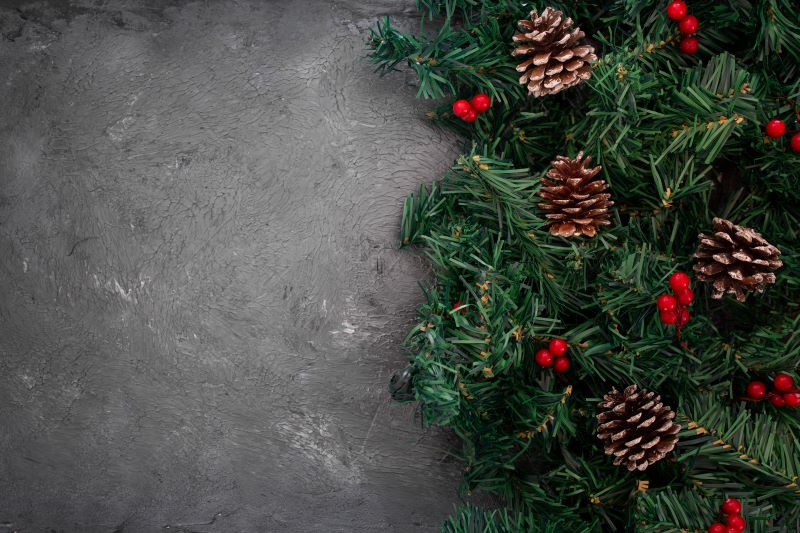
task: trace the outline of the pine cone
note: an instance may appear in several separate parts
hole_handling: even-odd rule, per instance
[[[577,44],[586,34],[578,28],[569,29],[573,24],[573,19],[564,17],[562,12],[547,6],[539,17],[536,11],[531,11],[530,20],[524,19],[517,22],[520,33],[515,34],[512,39],[516,43],[521,43],[512,52],[512,56],[531,56],[516,67],[516,71],[525,73],[519,79],[520,84],[527,85],[528,91],[537,97],[555,93],[581,83],[591,77],[591,68],[589,63],[597,59],[593,45]]]
[[[607,410],[597,415],[598,425],[597,436],[604,441],[606,455],[614,455],[613,464],[618,465],[625,463],[629,471],[637,470],[642,471],[663,458],[674,448],[678,440],[677,434],[681,427],[673,421],[675,414],[669,406],[665,406],[660,400],[660,396],[655,393],[644,390],[638,391],[635,384],[627,387],[622,393],[615,388],[605,396],[599,407]]]
[[[699,245],[694,257],[699,259],[693,268],[697,278],[702,281],[712,283],[713,289],[712,298],[719,299],[726,293],[734,294],[739,302],[745,301],[748,292],[755,290],[762,293],[767,284],[776,282],[776,277],[773,271],[783,266],[780,250],[766,241],[757,231],[736,225],[725,219],[715,218],[712,223],[714,235],[698,234]]]
[[[555,236],[569,237],[584,235],[590,237],[596,236],[598,226],[610,224],[608,208],[614,205],[609,193],[602,193],[609,187],[603,179],[592,180],[600,171],[602,167],[585,168],[592,158],[588,156],[582,161],[583,151],[574,160],[560,155],[551,164],[553,168],[547,172],[547,177],[542,179],[542,185],[539,194],[543,200],[538,206],[547,212],[546,216],[551,234]]]

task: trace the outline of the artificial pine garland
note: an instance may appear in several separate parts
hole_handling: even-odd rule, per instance
[[[409,196],[403,208],[401,243],[421,249],[435,266],[435,277],[407,341],[411,363],[391,384],[397,400],[417,400],[424,423],[448,426],[463,443],[464,491],[485,490],[503,497],[505,509],[458,508],[441,529],[450,533],[483,532],[720,531],[719,527],[768,532],[800,531],[800,394],[795,387],[800,356],[800,131],[800,9],[790,0],[720,2],[636,1],[523,3],[506,0],[417,0],[429,28],[417,35],[398,32],[384,19],[369,37],[373,61],[386,73],[403,62],[419,76],[418,96],[438,99],[428,117],[465,137],[465,152],[443,178]],[[583,151],[601,169],[588,178],[605,182],[604,210],[588,216],[580,191],[549,191],[558,155],[572,157]],[[549,66],[520,82],[514,50],[537,39],[555,46],[552,52],[530,49],[524,56]],[[563,49],[590,45],[593,57],[576,67],[584,76],[547,81],[547,76],[573,59]],[[616,405],[631,416],[613,419],[629,434],[630,452],[609,444],[615,434],[598,428]],[[624,403],[639,390],[659,391],[661,407]],[[651,462],[643,443],[662,444],[663,456]],[[604,395],[616,387],[621,403],[599,407]],[[655,435],[640,423],[655,417],[665,433]],[[573,40],[568,18],[588,36]],[[482,104],[471,103],[475,94],[487,95]],[[530,37],[518,38],[520,20]]]

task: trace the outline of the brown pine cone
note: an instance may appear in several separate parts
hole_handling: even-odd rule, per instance
[[[644,470],[654,463],[664,458],[675,446],[678,440],[677,434],[682,427],[672,421],[676,416],[669,406],[665,406],[656,393],[638,389],[634,383],[621,392],[614,389],[605,396],[599,407],[606,410],[597,415],[598,424],[597,437],[603,440],[606,454],[614,456],[613,464],[618,465],[625,464],[629,471]]]
[[[777,280],[773,271],[783,266],[780,250],[766,241],[757,231],[736,225],[729,221],[721,218],[714,218],[712,222],[714,231],[713,235],[698,234],[698,248],[694,256],[698,260],[693,268],[698,279],[712,284],[713,289],[712,298],[719,299],[726,293],[733,294],[740,302],[745,300],[749,292],[754,291],[763,292],[767,284],[773,283]]]
[[[584,235],[592,238],[596,235],[598,227],[602,225],[610,225],[608,208],[614,205],[609,193],[603,193],[609,187],[603,179],[593,179],[600,171],[602,167],[586,168],[591,159],[588,155],[583,161],[583,151],[574,159],[559,155],[551,164],[552,168],[542,180],[542,185],[539,194],[543,200],[538,206],[546,212],[551,235],[567,237]]]
[[[581,83],[591,77],[591,62],[597,59],[593,46],[578,43],[586,34],[578,28],[570,29],[574,20],[564,16],[562,12],[547,6],[539,17],[536,11],[531,11],[530,20],[524,19],[517,22],[520,33],[515,34],[512,39],[519,44],[512,52],[513,57],[529,57],[516,67],[516,71],[524,73],[519,80],[520,84],[527,85],[528,91],[536,97],[557,93],[565,89]]]

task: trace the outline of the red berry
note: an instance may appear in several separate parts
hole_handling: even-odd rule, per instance
[[[710,525],[706,533],[726,533],[726,526],[720,523],[714,523]]]
[[[467,100],[461,99],[455,101],[452,107],[453,113],[456,116],[463,119],[469,113],[472,108]]]
[[[773,385],[775,390],[782,392],[787,392],[794,387],[793,378],[789,375],[785,373],[780,373],[775,376],[773,381]]]
[[[726,522],[729,527],[735,528],[739,531],[743,531],[746,525],[744,519],[738,514],[728,514]]]
[[[768,136],[774,138],[778,138],[785,134],[786,130],[786,125],[782,120],[776,119],[772,119],[766,124],[765,131]]]
[[[657,307],[661,312],[668,311],[674,311],[677,307],[677,301],[675,297],[671,295],[667,294],[663,294],[658,297],[657,302]]]
[[[681,305],[686,306],[690,305],[694,299],[694,294],[692,290],[688,287],[682,291],[678,295],[678,301]]]
[[[676,311],[660,311],[660,318],[662,322],[667,325],[671,325],[676,324],[678,317]]]
[[[690,315],[689,311],[685,308],[679,308],[677,311],[676,325],[679,327],[686,325],[690,319]]]
[[[466,122],[471,123],[475,121],[477,117],[477,113],[474,109],[470,109],[470,111],[461,119],[465,121]]]
[[[739,500],[735,498],[727,498],[722,504],[721,509],[724,514],[729,515],[736,515],[741,514],[742,506]],[[757,381],[752,383],[758,383]]]
[[[491,101],[488,95],[481,93],[477,93],[470,101],[471,107],[478,113],[482,113],[488,110],[491,104]]]
[[[677,294],[688,288],[691,280],[687,274],[683,272],[675,272],[670,276],[669,280],[669,284],[672,290]]]
[[[747,395],[750,399],[757,400],[762,400],[766,395],[766,386],[763,382],[759,381],[751,381],[747,386]],[[723,511],[727,513],[727,511],[724,511],[724,503],[723,505]],[[730,499],[725,501],[728,502]]]
[[[697,18],[693,15],[687,15],[679,20],[678,25],[679,30],[681,33],[689,35],[697,32],[699,26],[699,22]]]
[[[725,528],[725,533],[742,533],[742,530],[740,530],[734,527],[730,526],[729,526]]]
[[[786,405],[785,399],[780,395],[773,393],[768,394],[768,399],[773,406],[778,407],[782,407]]]
[[[553,363],[553,355],[546,349],[539,349],[535,354],[535,360],[538,365],[542,367],[550,367]]]
[[[687,11],[687,6],[685,2],[678,0],[676,0],[669,3],[666,10],[667,16],[671,19],[676,20],[680,20],[686,15]]]
[[[568,347],[568,343],[562,339],[558,338],[555,338],[550,341],[549,346],[549,350],[554,356],[558,357],[562,356],[567,353]]]
[[[561,357],[557,357],[554,362],[553,365],[554,372],[559,373],[563,373],[568,371],[570,367],[570,361],[568,357],[563,356]]]
[[[457,301],[457,302],[453,304],[453,310],[456,310],[462,307],[463,305],[460,301]],[[463,307],[464,308],[460,309],[460,314],[465,315],[467,311],[466,307]]]
[[[792,408],[800,406],[800,392],[788,392],[783,394],[783,398],[787,406]]]
[[[791,147],[794,152],[800,152],[800,133],[796,133],[791,137],[790,144]]]
[[[693,37],[686,37],[681,40],[679,45],[680,51],[684,53],[689,55],[693,55],[698,51],[699,47],[699,43],[697,39]]]

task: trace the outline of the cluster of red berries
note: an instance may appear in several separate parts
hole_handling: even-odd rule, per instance
[[[566,354],[570,345],[564,340],[559,338],[550,339],[548,348],[541,349],[536,352],[534,358],[537,364],[544,368],[552,366],[555,373],[563,373],[568,371],[570,367],[570,361]]]
[[[692,55],[698,51],[699,47],[699,43],[697,39],[691,35],[696,33],[699,27],[699,22],[696,16],[687,13],[688,9],[686,3],[680,0],[675,0],[668,4],[666,11],[669,18],[678,21],[678,26],[679,30],[684,36],[679,45],[681,52]]]
[[[687,308],[693,301],[695,296],[690,286],[690,278],[685,272],[676,272],[669,277],[669,284],[674,294],[663,294],[658,297],[657,302],[657,306],[659,310],[662,323],[669,325],[675,325],[679,328],[685,325],[690,320],[690,314]]]
[[[455,101],[452,107],[454,115],[466,122],[470,123],[475,121],[478,115],[488,110],[491,104],[491,100],[488,95],[482,93],[478,93],[469,100],[461,99]]]
[[[739,533],[743,532],[746,526],[746,522],[741,515],[742,506],[739,500],[734,498],[728,498],[722,503],[720,517],[726,523],[716,522],[710,525],[707,531],[709,533]]]
[[[785,123],[779,119],[772,119],[766,124],[765,131],[768,136],[772,138],[778,138],[784,135],[787,130]],[[800,132],[793,134],[790,140],[790,146],[794,152],[800,152]]]
[[[767,388],[764,382],[755,380],[748,384],[746,389],[748,398],[752,400],[759,401],[766,398],[774,407],[796,407],[800,406],[800,390],[794,388],[794,382],[792,376],[785,373],[778,373],[773,380],[773,390],[767,393]]]

